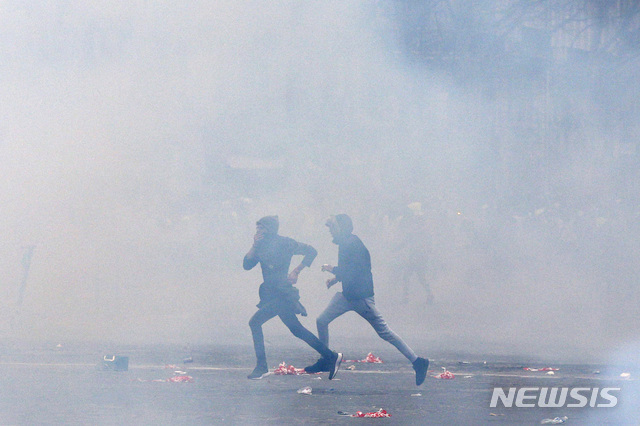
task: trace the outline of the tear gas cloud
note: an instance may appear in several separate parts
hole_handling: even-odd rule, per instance
[[[517,47],[536,51],[518,62],[494,63],[482,43],[467,51],[474,54],[452,73],[424,41],[437,37],[419,25],[430,17],[411,9],[412,2],[188,2],[183,4],[119,2],[100,5],[55,1],[43,3],[16,2],[0,7],[1,106],[0,137],[2,196],[3,333],[50,341],[107,339],[120,342],[251,343],[247,322],[256,305],[260,271],[243,272],[241,262],[252,241],[256,219],[268,214],[280,215],[281,233],[317,247],[319,255],[311,270],[304,270],[298,285],[310,316],[302,322],[315,332],[315,319],[330,299],[319,264],[337,262],[337,252],[323,223],[328,215],[343,212],[353,217],[355,230],[371,250],[378,305],[392,327],[420,352],[455,351],[595,359],[607,358],[610,349],[638,339],[637,289],[633,282],[638,256],[637,152],[638,116],[617,108],[638,91],[637,79],[623,87],[620,78],[594,85],[589,63],[565,60],[566,86],[550,78],[549,53],[521,34]],[[402,267],[424,261],[411,255],[425,247],[434,303],[428,306],[425,288]],[[337,340],[377,338],[364,322],[355,330],[346,315],[331,325]],[[22,304],[16,303],[24,270],[21,262],[26,246],[35,245]],[[473,33],[461,31],[457,40],[440,40],[451,49],[469,46]],[[288,333],[280,323],[266,324],[266,336]],[[418,224],[408,230],[401,219],[416,216]],[[455,26],[454,13],[440,20]]]

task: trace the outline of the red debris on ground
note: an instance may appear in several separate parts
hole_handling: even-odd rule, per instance
[[[367,363],[383,363],[383,361],[378,357],[374,355],[370,352],[366,357],[365,359],[361,360],[346,360],[343,362],[348,362]]]
[[[182,382],[187,383],[195,382],[194,381],[193,377],[186,375],[182,375],[178,376],[174,376],[166,380],[169,382],[180,383]]]
[[[309,374],[303,369],[305,368],[296,368],[292,365],[286,366],[286,362],[282,362],[274,372],[275,375],[296,375]]]
[[[358,411],[354,414],[351,415],[351,417],[366,418],[376,418],[391,417],[391,415],[387,413],[387,411],[383,409],[381,409],[376,412],[363,413],[363,412]]]
[[[455,377],[455,375],[448,370],[445,369],[443,372],[438,374],[434,376],[433,377],[437,379],[454,379]]]

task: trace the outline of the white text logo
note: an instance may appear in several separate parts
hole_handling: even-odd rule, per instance
[[[563,387],[528,387],[518,388],[513,387],[509,388],[494,388],[490,404],[491,409],[497,407],[499,401],[503,407],[509,408],[514,406],[520,408],[545,407],[560,407],[575,408],[588,407],[609,408],[617,406],[618,398],[611,393],[618,392],[622,388],[597,388],[577,387],[573,388]]]

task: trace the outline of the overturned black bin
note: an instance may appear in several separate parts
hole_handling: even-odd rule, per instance
[[[98,365],[99,369],[106,371],[128,371],[129,357],[125,356],[109,355],[104,355],[102,362]]]

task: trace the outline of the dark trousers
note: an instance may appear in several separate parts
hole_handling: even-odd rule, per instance
[[[288,328],[294,336],[304,341],[324,357],[328,358],[332,356],[332,351],[313,334],[302,325],[291,307],[287,305],[280,306],[273,304],[261,308],[253,315],[249,322],[252,333],[257,362],[260,365],[267,365],[262,325],[275,316],[279,316],[281,320]]]

